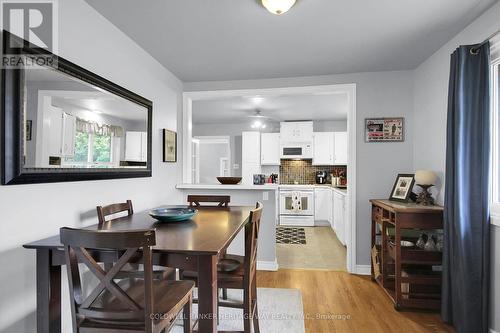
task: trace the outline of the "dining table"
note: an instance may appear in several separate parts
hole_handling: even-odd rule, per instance
[[[153,265],[168,267],[198,272],[198,331],[204,333],[217,332],[217,308],[218,299],[217,276],[217,265],[219,256],[223,255],[230,244],[244,226],[253,207],[249,206],[240,206],[218,207],[208,206],[206,207],[196,207],[198,213],[189,220],[176,222],[160,222],[151,217],[148,210],[117,218],[102,224],[93,224],[82,229],[95,230],[124,231],[140,229],[155,229],[156,235],[156,244],[153,248]],[[58,234],[53,236],[23,245],[26,249],[32,249],[36,251],[36,265],[37,333],[56,333],[61,332],[61,267],[65,265],[64,250]],[[93,254],[96,261],[104,263],[116,260],[119,254],[114,251],[103,249],[94,249]],[[165,207],[188,207],[178,205]]]

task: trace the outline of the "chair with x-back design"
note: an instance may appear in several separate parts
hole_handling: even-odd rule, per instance
[[[108,331],[117,332],[161,332],[165,329],[170,330],[177,316],[182,310],[184,315],[184,332],[192,332],[191,319],[192,295],[194,283],[189,281],[153,280],[152,249],[156,242],[154,230],[140,230],[115,232],[105,231],[97,231],[67,228],[60,228],[60,241],[64,245],[71,300],[73,331],[98,332]],[[127,278],[118,280],[117,276],[121,269],[132,259],[136,261],[141,256],[144,267],[144,279]],[[78,263],[83,262],[93,274],[99,279],[99,284],[87,295],[85,295]],[[109,271],[103,270],[95,258],[100,251],[115,251],[121,254]]]

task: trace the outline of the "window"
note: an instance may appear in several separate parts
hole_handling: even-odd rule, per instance
[[[112,163],[112,137],[109,135],[105,135],[91,134],[77,131],[75,134],[75,149],[74,156],[65,159],[65,164],[69,165],[88,166],[88,167],[95,166],[97,167],[102,166],[106,166]]]
[[[491,95],[492,105],[491,105],[493,114],[492,119],[492,195],[491,218],[492,223],[500,225],[500,35],[498,35],[490,41],[491,47]]]

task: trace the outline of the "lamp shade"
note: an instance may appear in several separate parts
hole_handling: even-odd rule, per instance
[[[426,170],[417,170],[415,174],[415,180],[416,184],[423,185],[435,185],[436,179],[437,181],[437,176],[435,172],[434,171]]]
[[[286,12],[295,4],[296,0],[262,0],[262,3],[265,8],[270,12],[277,15],[280,15]]]

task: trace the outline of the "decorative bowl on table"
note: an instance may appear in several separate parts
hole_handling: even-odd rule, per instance
[[[191,219],[197,212],[197,210],[192,208],[171,208],[165,207],[167,208],[157,208],[150,211],[149,215],[155,219],[161,222],[171,222],[186,221]]]
[[[242,178],[243,177],[217,177],[217,179],[221,184],[228,185],[235,185],[241,182]]]

